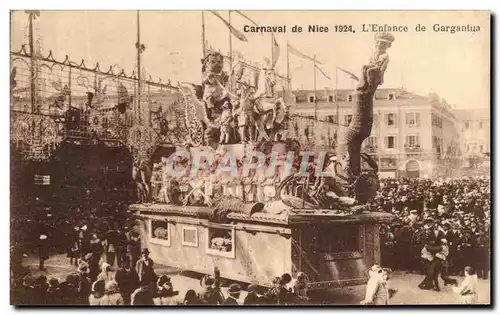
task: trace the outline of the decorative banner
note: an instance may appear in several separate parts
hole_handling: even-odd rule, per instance
[[[232,35],[239,39],[241,41],[247,42],[248,41],[246,37],[242,32],[235,28],[227,21],[216,11],[209,11],[213,14],[219,18],[229,29]]]
[[[288,52],[298,57],[311,61],[316,62],[316,64],[321,64],[323,63],[302,53],[295,48],[289,44],[288,45]]]

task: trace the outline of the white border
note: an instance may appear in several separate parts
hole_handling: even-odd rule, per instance
[[[148,219],[148,235],[149,241],[151,244],[155,244],[164,246],[169,247],[171,246],[171,236],[172,224],[163,220],[160,220]],[[167,229],[168,239],[166,240],[159,239],[154,237],[153,234],[152,225],[152,221],[162,221],[167,223]]]
[[[230,225],[228,226],[221,225],[217,224],[219,225],[208,225],[207,229],[206,248],[206,252],[209,256],[210,255],[228,258],[235,259],[236,238],[235,237],[235,226]],[[233,249],[229,252],[224,252],[216,250],[210,248],[210,235],[209,231],[211,228],[222,229],[231,230],[232,245],[231,249]]]
[[[183,246],[194,247],[199,247],[198,229],[197,226],[189,225],[183,225],[182,228],[182,236],[181,234],[182,244]],[[184,237],[184,231],[195,231],[196,236],[195,237],[195,242],[193,243],[186,241]]]

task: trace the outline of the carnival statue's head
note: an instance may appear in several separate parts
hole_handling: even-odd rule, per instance
[[[221,73],[223,69],[223,57],[220,53],[216,52],[211,52],[207,54],[203,61],[202,73],[207,71],[215,73]]]
[[[375,46],[376,50],[382,53],[385,53],[387,49],[391,47],[395,39],[394,35],[393,35],[389,33],[377,33],[375,36]]]

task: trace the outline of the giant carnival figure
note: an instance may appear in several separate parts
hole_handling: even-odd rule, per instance
[[[210,52],[203,60],[202,72],[203,74],[203,101],[205,101],[208,119],[213,119],[214,111],[218,112],[222,110],[222,106],[227,99],[225,92],[225,88],[229,81],[229,76],[226,71],[223,70],[223,57],[220,53],[214,52]]]
[[[243,93],[239,99],[240,109],[238,120],[240,139],[245,142],[248,140],[252,141],[261,140],[272,141],[285,140],[286,136],[285,132],[288,128],[289,108],[281,97],[277,97],[275,93],[276,77],[273,64],[266,58],[258,79],[256,90],[250,89]],[[255,137],[254,126],[258,133],[258,138]],[[246,137],[245,131],[248,131],[249,137]]]
[[[352,119],[345,133],[344,138],[339,145],[339,152],[345,161],[345,175],[350,182],[357,181],[361,174],[361,146],[364,140],[370,136],[373,123],[373,100],[376,90],[384,81],[384,74],[387,68],[389,60],[387,49],[390,48],[395,38],[392,34],[386,33],[377,33],[375,36],[375,50],[368,63],[362,67],[362,72],[358,84],[354,93],[354,105]]]

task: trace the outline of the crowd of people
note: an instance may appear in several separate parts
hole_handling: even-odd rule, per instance
[[[462,178],[443,180],[417,179],[386,179],[382,181],[382,187],[372,205],[381,211],[393,213],[393,220],[381,227],[381,263],[393,269],[424,273],[425,277],[419,287],[425,289],[440,290],[437,279],[440,273],[445,285],[456,283],[449,275],[464,275],[464,267],[469,266],[476,270],[479,278],[487,279],[489,271],[490,249],[490,178]]]
[[[68,250],[68,263],[75,269],[63,281],[53,278],[49,279],[43,274],[35,278],[28,271],[14,275],[14,282],[12,291],[15,304],[32,305],[153,305],[240,305],[241,284],[233,283],[228,287],[227,297],[222,292],[220,274],[216,268],[213,276],[205,276],[200,282],[200,288],[189,290],[182,296],[175,290],[170,277],[166,275],[156,275],[154,261],[149,257],[149,250],[141,247],[141,238],[132,226],[131,230],[118,228],[102,229],[107,224],[91,225],[86,219],[74,226],[71,241],[72,246]],[[247,289],[248,293],[242,303],[252,305],[302,303],[308,300],[305,274],[300,273],[295,280],[288,273],[276,278],[272,288],[259,293],[260,288],[250,284]],[[48,255],[44,253],[40,257],[40,269],[45,271],[44,262]],[[40,242],[46,241],[45,234],[40,234]]]

